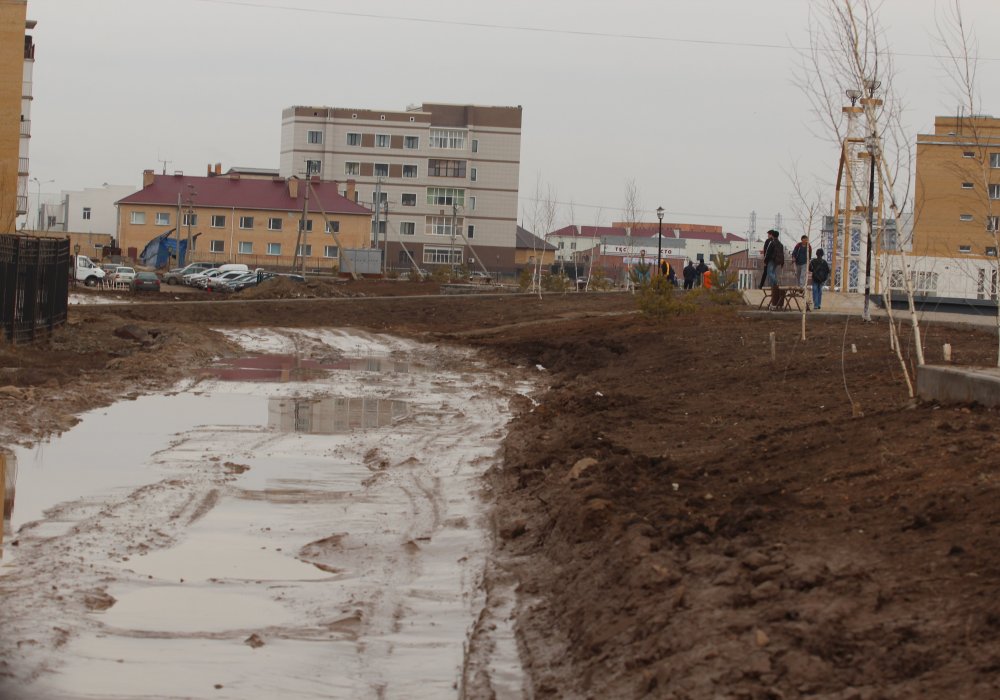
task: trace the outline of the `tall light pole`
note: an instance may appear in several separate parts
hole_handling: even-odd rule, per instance
[[[37,217],[36,230],[42,230],[42,203],[40,198],[42,185],[45,184],[55,183],[54,179],[46,181],[41,181],[36,177],[32,177],[31,181],[36,183],[37,187],[37,210],[38,212]]]
[[[662,206],[657,208],[656,212],[658,219],[658,244],[657,267],[657,274],[661,274],[661,264],[662,242],[662,224],[665,211]]]
[[[863,313],[862,317],[864,321],[871,321],[870,307],[871,277],[871,251],[874,222],[874,200],[876,165],[876,158],[880,156],[877,132],[874,127],[870,125],[870,132],[866,142],[870,164],[870,173],[868,199],[868,218],[866,250],[865,285]],[[863,102],[870,110],[882,103],[873,96],[880,86],[880,81],[873,79],[865,80],[865,88],[868,92],[868,102]],[[891,303],[891,291],[890,300],[886,303]]]

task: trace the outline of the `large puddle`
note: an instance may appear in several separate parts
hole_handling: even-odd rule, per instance
[[[478,495],[481,475],[494,461],[507,416],[508,380],[451,354],[443,370],[444,351],[384,337],[324,331],[258,331],[229,334],[259,356],[220,363],[175,394],[144,397],[88,414],[68,433],[30,449],[14,449],[3,458],[8,476],[5,532],[0,569],[0,696],[78,698],[453,697],[463,687],[469,641],[487,602],[481,583],[489,547]],[[490,667],[506,671],[494,683],[498,698],[522,695],[509,619],[501,622]]]

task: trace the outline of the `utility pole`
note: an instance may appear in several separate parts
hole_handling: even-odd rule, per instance
[[[181,248],[181,231],[182,209],[182,200],[180,191],[178,191],[177,200],[177,205],[176,224],[175,228],[176,234],[176,263],[179,268],[181,265],[181,256],[180,252]]]
[[[308,208],[309,190],[311,186],[311,169],[310,164],[307,160],[306,169],[306,173],[304,185],[302,214],[300,219],[291,269],[293,273],[298,265],[300,254],[300,248],[304,253]],[[301,268],[303,272],[305,263],[303,254]]]
[[[197,193],[194,189],[194,184],[188,184],[187,211],[187,243],[185,251],[185,260],[192,249],[192,234],[193,200]]]
[[[382,203],[383,207],[383,220],[384,224],[383,243],[383,274],[387,274],[388,270],[388,219],[389,211],[388,198]]]
[[[452,271],[452,278],[454,278],[457,272],[454,255],[454,250],[456,233],[457,217],[457,212],[458,204],[453,200],[452,208],[453,210],[452,215],[451,238],[450,251],[449,253]]]

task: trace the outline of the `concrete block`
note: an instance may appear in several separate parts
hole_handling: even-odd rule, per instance
[[[935,401],[942,403],[976,403],[986,406],[1000,406],[1000,368],[982,368],[937,366],[925,365],[917,368],[917,394],[922,400]]]

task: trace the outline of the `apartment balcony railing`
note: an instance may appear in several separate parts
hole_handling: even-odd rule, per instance
[[[22,120],[20,123],[20,136],[30,136],[30,120]]]
[[[29,164],[29,159],[25,157],[19,157],[18,162],[18,175],[27,175],[29,172],[28,168]]]
[[[28,200],[27,196],[19,195],[17,198],[17,215],[26,214],[28,205]]]

